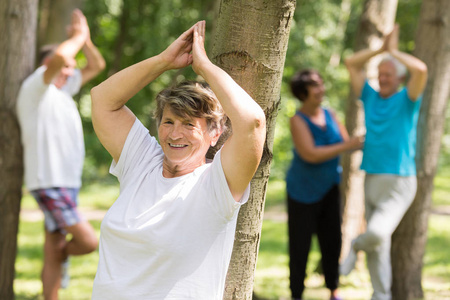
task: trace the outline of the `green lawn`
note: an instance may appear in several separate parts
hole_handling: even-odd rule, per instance
[[[268,188],[265,214],[266,218],[263,224],[261,242],[255,278],[254,290],[256,295],[262,299],[290,299],[288,276],[287,233],[284,202],[284,183],[280,181],[271,181]],[[448,250],[450,246],[450,216],[433,214],[430,218],[428,242],[424,261],[423,278],[423,285],[426,295],[426,299],[450,299],[450,257]],[[16,278],[14,286],[17,300],[34,299],[42,299],[41,294],[40,272],[42,265],[43,222],[39,220],[30,221],[22,218],[20,224],[18,242],[18,254],[16,262]],[[93,279],[95,275],[98,259],[98,251],[91,254],[71,259],[71,280],[69,288],[60,291],[60,300],[79,300],[90,299]],[[118,185],[110,185],[92,184],[82,189],[80,196],[80,206],[84,209],[92,209],[103,210],[108,208],[118,195]],[[362,257],[356,269],[350,276],[341,278],[341,290],[345,299],[370,299],[371,289],[368,273]],[[308,276],[306,282],[305,299],[327,299],[329,292],[325,289],[322,276],[314,272],[320,259],[317,242],[314,241],[307,269]],[[435,181],[434,206],[450,206],[450,190],[447,184],[450,180],[450,172],[441,172]],[[22,210],[34,210],[38,207],[29,195],[25,195],[22,202]],[[99,236],[100,220],[91,221]]]

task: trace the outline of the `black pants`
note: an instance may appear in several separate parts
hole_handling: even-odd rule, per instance
[[[312,235],[317,234],[322,257],[322,267],[324,274],[327,289],[333,290],[337,288],[339,283],[339,259],[342,243],[341,228],[340,205],[340,194],[339,187],[335,184],[319,202],[311,204],[305,204],[297,202],[288,196],[288,218],[290,266],[290,287],[293,298],[301,298],[304,290],[304,281],[306,274],[306,266],[311,243]]]

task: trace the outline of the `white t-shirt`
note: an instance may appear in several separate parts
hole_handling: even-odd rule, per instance
[[[29,190],[54,187],[80,188],[81,184],[81,177],[84,158],[84,143],[81,119],[72,96],[78,92],[81,86],[81,72],[77,69],[60,90],[53,84],[46,85],[43,78],[46,67],[41,66],[23,82],[17,99],[17,113],[20,126],[22,143],[24,148],[25,184]]]
[[[150,136],[147,130],[137,118],[126,140],[118,163],[113,162],[110,171],[120,182],[120,195],[104,217],[101,227],[99,264],[94,283],[92,299],[147,299],[184,299],[207,300],[222,299],[227,271],[233,246],[237,216],[240,206],[247,201],[249,194],[249,186],[240,202],[235,201],[229,189],[221,164],[220,150],[216,155],[212,163],[203,165],[190,174],[174,178],[165,178],[162,174],[163,153],[156,139]]]

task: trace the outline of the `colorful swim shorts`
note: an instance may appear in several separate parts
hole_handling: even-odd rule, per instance
[[[65,233],[64,228],[65,227],[74,225],[80,222],[82,218],[77,209],[78,200],[77,198],[79,189],[75,188],[48,188],[44,189],[39,189],[31,191],[30,192],[38,203],[45,216],[45,227],[50,233],[58,230]]]

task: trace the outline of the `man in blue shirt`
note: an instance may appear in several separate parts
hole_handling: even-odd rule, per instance
[[[386,36],[382,46],[378,50],[365,49],[358,52],[346,59],[345,63],[350,75],[352,89],[360,98],[364,105],[366,128],[366,137],[361,168],[366,172],[365,187],[365,216],[367,223],[366,232],[360,235],[353,241],[349,255],[340,267],[340,274],[345,275],[349,274],[355,265],[357,252],[361,250],[366,252],[367,263],[374,291],[371,299],[391,299],[392,274],[390,253],[391,243],[391,236],[411,204],[414,198],[417,187],[415,157],[416,131],[420,106],[427,79],[427,67],[423,62],[413,56],[398,50],[398,25]],[[379,87],[378,91],[370,86],[365,76],[364,67],[370,58],[383,53],[388,55],[378,64],[378,79]],[[405,77],[407,69],[410,75],[405,87],[398,90]]]

